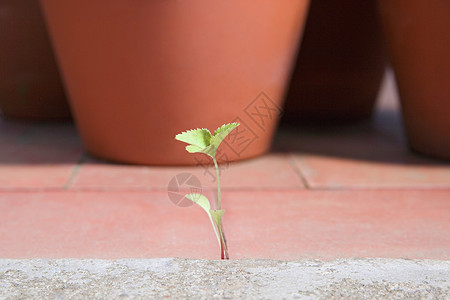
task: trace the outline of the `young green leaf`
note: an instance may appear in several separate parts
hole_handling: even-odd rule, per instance
[[[196,129],[192,130],[189,130],[176,135],[175,139],[189,144],[194,145],[202,149],[210,145],[211,134],[208,129]]]
[[[186,194],[185,197],[190,200],[197,204],[203,209],[204,209],[207,214],[209,218],[217,239],[219,243],[220,246],[221,244],[221,240],[219,236],[219,234],[214,223],[213,218],[210,212],[211,211],[210,207],[210,203],[208,199],[203,195],[198,193],[192,193],[190,194]]]
[[[208,199],[203,195],[198,193],[192,193],[190,194],[186,194],[185,197],[190,200],[197,204],[204,209],[207,213],[208,215],[210,212],[210,203]]]
[[[175,139],[189,144],[185,149],[190,153],[203,153],[215,158],[216,151],[221,143],[230,132],[240,125],[239,123],[230,123],[217,128],[213,135],[206,129],[196,129],[187,131],[176,135]]]
[[[222,126],[216,129],[216,130],[211,138],[211,145],[216,149],[218,148],[221,143],[226,137],[230,132],[240,125],[241,124],[234,122],[236,123],[230,123]]]

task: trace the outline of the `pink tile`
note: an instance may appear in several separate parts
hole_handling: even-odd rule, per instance
[[[252,192],[230,191],[224,193],[224,207],[227,211],[224,221],[232,259],[245,258],[261,258],[284,259],[311,258],[332,259],[338,257],[380,257],[450,259],[450,226],[448,215],[450,208],[450,190],[332,191],[319,191],[302,190],[281,192],[267,191],[256,191]],[[206,215],[199,207],[180,208],[170,202],[166,193],[162,191],[136,192],[65,192],[28,193],[0,193],[0,257],[7,258],[50,257],[112,258],[127,257],[181,257],[214,259],[218,257],[218,246]]]
[[[65,185],[69,180],[73,167],[72,165],[58,165],[52,166],[48,165],[36,166],[12,165],[2,166],[0,168],[0,190],[11,190],[16,189],[20,190],[29,189],[37,189],[41,190],[43,189],[64,188]]]
[[[20,258],[31,257],[94,257],[103,258],[126,257],[152,257],[175,256],[214,258],[217,244],[212,229],[207,226],[209,221],[207,217],[201,209],[187,208],[179,208],[170,202],[166,192],[48,192],[44,193],[20,193],[0,194],[0,257]]]
[[[311,188],[325,189],[330,188],[348,189],[359,188],[450,188],[450,165],[441,164],[433,162],[422,163],[419,158],[414,162],[404,162],[400,159],[396,162],[357,159],[309,154],[298,154],[293,156],[295,157],[295,162],[303,174]]]
[[[154,167],[138,166],[114,164],[110,164],[90,158],[82,165],[78,173],[71,186],[71,189],[167,189],[168,184],[173,177],[181,173],[190,173],[195,175],[204,187],[215,188],[216,184],[216,177],[214,165],[207,165],[207,157],[205,156],[204,164],[192,167]],[[292,167],[291,163],[285,155],[273,154],[241,162],[220,165],[221,173],[221,186],[225,189],[240,189],[244,188],[257,189],[278,188],[282,189],[291,188],[303,188],[302,182]]]
[[[341,189],[366,188],[450,188],[450,164],[415,154],[408,149],[398,137],[384,134],[367,125],[323,128],[319,129],[301,128],[294,130],[282,132],[278,138],[278,146],[282,149],[291,153],[295,164],[311,188],[337,188]]]
[[[0,150],[0,190],[4,189],[53,188],[63,188],[69,180],[77,162],[80,158],[82,154],[81,149],[76,149],[69,147],[50,147],[46,145],[1,145]]]
[[[235,188],[268,189],[298,189],[305,188],[299,175],[298,175],[292,165],[292,161],[287,155],[272,153],[271,154],[255,159],[230,164],[228,168],[224,168],[221,178],[224,188]]]
[[[450,208],[450,190],[440,191],[389,191],[328,191],[270,192],[263,194],[258,193],[226,194],[228,212],[227,225],[230,252],[234,258],[262,258],[285,259],[310,258],[330,259],[342,257],[373,257],[450,259],[450,222],[448,215]]]
[[[83,152],[79,139],[73,124],[69,123],[19,123],[4,120],[0,122],[0,129],[5,129],[6,135],[14,138],[7,139],[0,143],[0,190],[5,189],[28,189],[63,188],[69,180]]]
[[[203,186],[207,186],[210,182],[203,172],[203,167],[175,167],[143,166],[118,164],[106,162],[89,157],[81,166],[70,187],[71,189],[86,190],[147,190],[151,189],[166,190],[170,181],[179,174],[184,173],[192,174],[198,178]]]
[[[155,189],[165,189],[170,179],[178,173],[183,172],[183,168],[176,168],[154,167],[131,165],[125,165],[105,162],[90,157],[82,163],[76,176],[73,180],[70,189],[85,189],[106,190]],[[190,172],[195,171],[187,168],[185,172]]]

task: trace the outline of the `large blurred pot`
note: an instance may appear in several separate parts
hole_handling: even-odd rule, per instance
[[[0,0],[0,109],[3,114],[8,117],[34,119],[62,119],[70,117],[70,111],[66,99],[65,94],[43,19],[38,0]]]
[[[50,30],[72,103],[75,118],[85,146],[90,153],[109,159],[130,163],[167,165],[180,164],[196,164],[195,156],[189,155],[182,144],[174,140],[174,135],[186,129],[205,127],[212,130],[239,117],[243,123],[237,132],[243,134],[234,147],[222,149],[230,161],[260,155],[268,150],[277,124],[278,114],[260,121],[257,109],[267,116],[267,111],[259,107],[264,102],[273,108],[279,106],[301,34],[309,0],[259,0],[182,0],[149,1],[99,0],[42,0]],[[251,102],[260,94],[260,102]],[[244,149],[238,148],[250,141]]]
[[[302,123],[345,122],[362,120],[367,118],[371,115],[384,71],[386,60],[383,46],[382,31],[378,18],[375,0],[362,1],[358,0],[312,0],[305,28],[304,36],[291,82],[285,105],[284,118],[285,123]]]
[[[385,28],[391,60],[395,73],[401,101],[405,127],[410,146],[418,152],[439,158],[450,159],[450,0],[378,0],[379,6]]]

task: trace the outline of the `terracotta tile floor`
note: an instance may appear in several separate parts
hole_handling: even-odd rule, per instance
[[[227,211],[224,220],[231,258],[270,258],[277,259],[357,257],[423,258],[450,259],[450,164],[424,157],[409,151],[402,130],[392,73],[387,73],[378,101],[377,111],[372,121],[363,124],[317,128],[281,128],[270,154],[256,159],[231,164],[222,172],[224,207]],[[152,167],[111,164],[91,157],[84,153],[73,124],[41,124],[23,123],[0,118],[0,258],[69,257],[90,258],[159,257],[218,258],[218,246],[206,215],[196,206],[177,206],[168,197],[168,184],[175,175],[182,173],[194,174],[200,181],[205,193],[212,197],[215,185],[209,169],[201,167]]]

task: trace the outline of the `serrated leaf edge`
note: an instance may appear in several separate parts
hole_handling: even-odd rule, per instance
[[[233,129],[233,130],[241,124],[238,122],[233,122],[231,123],[225,124],[217,128],[214,132],[213,136],[217,135],[218,131],[225,127],[229,126],[236,125]]]
[[[185,135],[189,134],[193,132],[200,131],[205,131],[209,134],[209,138],[208,143],[206,146],[210,145],[210,141],[212,136],[211,132],[206,128],[195,128],[197,129],[193,129],[187,130],[176,135],[175,134],[175,139],[177,140],[188,144],[197,146],[201,148],[202,146],[181,140],[182,136]]]
[[[223,125],[215,130],[214,135],[211,137],[210,144],[211,145],[218,149],[220,145],[227,136],[235,129],[241,124],[237,122],[235,122]]]

